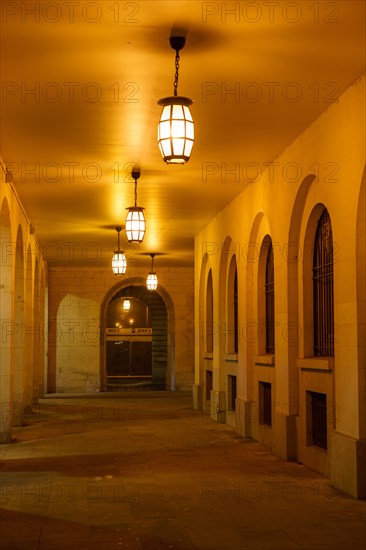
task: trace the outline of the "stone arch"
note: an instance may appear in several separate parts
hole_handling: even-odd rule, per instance
[[[302,268],[302,295],[303,343],[303,350],[302,348],[303,357],[309,357],[313,356],[313,301],[312,274],[313,262],[314,242],[319,219],[326,207],[323,203],[317,203],[313,208],[307,221],[305,229],[303,249]]]
[[[33,301],[34,316],[33,337],[34,346],[33,344],[33,379],[32,383],[33,389],[33,403],[37,403],[39,398],[43,397],[43,356],[42,352],[43,346],[42,344],[44,331],[43,328],[43,323],[41,306],[40,285],[39,269],[38,258],[35,259],[34,274]]]
[[[166,389],[174,391],[176,387],[175,380],[175,315],[173,302],[167,291],[159,284],[158,289],[153,292],[147,290],[145,279],[138,277],[126,279],[113,286],[106,294],[101,304],[100,317],[100,369],[101,391],[106,391],[107,387],[106,370],[106,339],[105,341],[107,307],[112,300],[124,296],[136,297],[143,302],[151,309],[152,317],[152,330],[153,334],[152,349],[153,373],[152,381],[158,386],[164,385]]]
[[[254,357],[258,352],[258,343],[261,336],[258,325],[258,313],[257,309],[258,305],[257,296],[257,271],[261,248],[258,242],[260,230],[260,228],[264,223],[264,234],[271,234],[263,212],[259,211],[256,215],[253,221],[250,233],[249,241],[246,247],[243,257],[246,264],[246,326],[242,328],[242,334],[245,339],[246,347],[247,369],[247,399],[253,401],[254,399]]]
[[[298,404],[300,399],[299,392],[299,374],[297,366],[297,359],[300,355],[300,343],[303,342],[303,325],[300,320],[299,303],[299,268],[303,254],[302,248],[300,244],[300,235],[305,206],[310,189],[316,177],[314,174],[308,174],[301,183],[297,192],[290,221],[288,240],[285,256],[287,264],[287,309],[288,313],[287,321],[289,330],[288,347],[289,381],[289,403]]]
[[[258,310],[257,318],[259,333],[264,336],[258,339],[258,354],[266,354],[266,315],[265,294],[266,270],[268,253],[272,242],[271,236],[267,233],[266,234],[261,241],[258,261],[257,282],[257,312]]]
[[[0,213],[0,240],[1,244],[0,281],[0,297],[1,301],[0,316],[1,325],[6,334],[3,334],[0,350],[0,405],[3,412],[0,417],[0,443],[6,443],[11,440],[12,428],[12,408],[10,405],[13,401],[13,368],[12,364],[13,356],[13,345],[14,333],[12,320],[13,302],[13,268],[14,248],[11,239],[11,222],[10,209],[6,196],[2,201]]]
[[[220,333],[218,350],[219,370],[219,378],[218,391],[226,394],[227,382],[227,375],[222,363],[224,357],[227,352],[227,335],[228,329],[227,324],[228,314],[227,310],[228,284],[228,277],[232,258],[235,257],[236,247],[235,243],[233,243],[231,236],[227,236],[222,244],[219,269],[218,294],[219,328],[219,333]]]
[[[24,312],[24,328],[22,340],[24,344],[25,358],[24,356],[25,372],[24,405],[26,412],[31,412],[31,410],[33,399],[33,367],[34,369],[33,353],[35,342],[34,328],[36,319],[35,318],[33,278],[33,256],[30,243],[28,245],[26,253],[25,276],[25,289]]]
[[[366,321],[365,317],[366,305],[366,168],[363,174],[359,195],[356,225],[356,262],[357,284],[357,327],[359,377],[358,387],[359,395],[359,435],[360,439],[366,439],[366,398],[365,394],[366,382],[366,370],[364,367],[366,363]]]
[[[258,369],[254,366],[259,356],[265,355],[265,317],[262,310],[264,305],[260,299],[260,287],[265,277],[264,273],[269,246],[272,241],[272,232],[267,217],[263,211],[259,211],[253,219],[248,243],[245,251],[247,296],[246,309],[246,326],[242,328],[246,346],[247,378],[247,401],[252,405],[246,421],[246,434],[272,447],[272,432],[266,432],[259,423],[260,397],[260,384],[270,382],[272,395],[275,395],[275,374],[273,369]],[[276,256],[276,250],[273,242],[274,250]]]
[[[48,316],[48,276],[43,262],[40,262],[40,279],[39,283],[40,289],[40,317],[39,315],[41,335],[40,344],[40,374],[39,372],[40,380],[40,396],[43,396],[48,390]]]
[[[199,333],[199,340],[200,356],[206,352],[205,339],[205,332],[207,292],[207,280],[210,270],[212,275],[212,268],[209,256],[206,252],[202,260],[200,273],[199,292],[199,325],[198,329]]]
[[[234,288],[238,283],[237,263],[238,259],[235,253],[233,253],[227,266],[226,287],[226,312],[225,323],[227,327],[226,352],[230,354],[234,353],[238,353],[238,347],[239,329],[237,305],[237,295],[236,298],[236,312],[235,309],[235,298],[234,296],[235,292]]]
[[[24,274],[25,270],[24,265],[24,243],[21,225],[18,225],[15,250],[15,271],[14,294],[14,377],[13,392],[14,396],[13,421],[13,426],[21,426],[23,423],[24,415],[25,367],[25,359],[24,332],[25,324],[24,309],[25,279]]]

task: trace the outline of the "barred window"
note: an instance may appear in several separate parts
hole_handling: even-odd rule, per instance
[[[205,329],[206,353],[212,353],[213,351],[213,293],[212,274],[212,270],[210,269],[207,280],[206,297],[206,316]]]
[[[314,246],[313,265],[313,280],[314,344],[314,356],[334,356],[334,309],[333,286],[333,245],[331,221],[328,211],[325,209],[319,220],[317,227]]]
[[[265,304],[266,326],[266,354],[274,354],[275,350],[274,331],[274,265],[273,248],[271,243],[268,250],[266,262],[265,285]]]
[[[233,255],[230,262],[228,273],[226,295],[226,305],[227,309],[226,316],[227,323],[226,330],[226,352],[229,354],[237,354],[238,352],[239,335],[238,328],[238,281],[236,261],[235,255]]]
[[[235,268],[234,280],[233,289],[233,297],[234,329],[234,352],[238,354],[238,286],[237,273],[237,269]]]

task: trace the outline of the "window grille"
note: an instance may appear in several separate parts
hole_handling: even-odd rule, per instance
[[[234,329],[234,353],[238,353],[238,286],[237,273],[237,269],[235,268],[234,278],[233,285],[233,297]]]
[[[206,318],[205,327],[206,353],[213,353],[213,335],[214,331],[213,322],[213,296],[212,273],[211,268],[208,275],[206,293]]]
[[[314,335],[314,356],[334,356],[334,309],[333,286],[333,244],[331,222],[328,211],[325,209],[319,220],[315,237],[313,261],[313,289]]]
[[[266,263],[265,284],[265,299],[266,331],[266,354],[274,354],[275,350],[274,331],[274,265],[273,248],[271,243],[268,250]]]

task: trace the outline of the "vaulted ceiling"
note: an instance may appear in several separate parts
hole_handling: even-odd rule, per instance
[[[138,185],[138,204],[145,207],[147,231],[142,245],[127,248],[127,256],[137,264],[149,264],[146,253],[160,252],[159,265],[180,266],[193,264],[194,236],[268,164],[345,91],[365,71],[365,3],[359,0],[275,2],[130,1],[58,2],[2,2],[2,95],[1,112],[2,163],[13,171],[13,183],[50,265],[109,265],[117,239],[115,225],[125,225],[126,207],[133,205],[133,181],[130,176],[132,166],[140,164],[141,175]],[[173,93],[175,52],[169,46],[170,35],[186,35],[186,46],[181,52],[178,93],[192,98],[196,138],[190,161],[184,165],[165,165],[157,146],[157,125],[161,110],[156,101]],[[240,168],[236,175],[228,171]]]

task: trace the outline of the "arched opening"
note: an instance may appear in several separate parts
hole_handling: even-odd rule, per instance
[[[313,261],[313,322],[314,326],[313,337],[313,350],[314,356],[334,356],[334,303],[333,280],[333,249],[332,226],[328,211],[325,208],[318,222],[317,227],[314,244]]]
[[[33,287],[33,260],[31,247],[29,243],[26,256],[25,277],[25,293],[24,316],[25,323],[23,328],[23,336],[22,340],[25,346],[24,368],[25,376],[24,406],[26,412],[31,412],[33,399],[33,373],[34,363],[33,359],[34,347],[36,338],[34,330],[35,328],[34,302]]]
[[[359,416],[360,420],[359,431],[359,437],[365,439],[366,437],[366,400],[362,394],[366,385],[366,370],[364,366],[366,362],[366,320],[365,316],[366,306],[366,169],[362,179],[358,203],[357,222],[356,258],[357,274],[357,305],[358,348],[359,380],[358,384],[359,392]]]
[[[106,316],[106,355],[107,389],[112,390],[122,385],[133,385],[138,386],[150,384],[152,380],[152,330],[151,311],[147,304],[138,298],[127,295],[120,296],[118,292],[108,304]]]
[[[318,353],[318,337],[322,342],[333,340],[334,327],[333,312],[333,240],[328,238],[332,235],[330,217],[328,223],[323,228],[323,216],[328,216],[327,208],[319,202],[312,210],[306,228],[304,244],[303,265],[303,302],[304,334],[304,357],[325,356],[334,356],[333,344],[325,346],[324,352]],[[326,273],[325,283],[322,277],[317,276],[317,267],[316,254],[329,255],[328,248],[331,252],[331,258],[325,260],[326,265],[320,264],[320,269],[331,270],[330,274]],[[315,281],[320,280],[321,292],[316,290]],[[319,318],[324,319],[319,325]],[[320,239],[323,234],[326,238]],[[321,295],[325,292],[326,296]]]
[[[226,353],[237,354],[238,352],[239,333],[238,326],[238,284],[237,271],[236,256],[233,255],[230,261],[227,279],[227,284],[226,315],[227,337],[226,346],[227,344]]]
[[[34,336],[33,359],[33,403],[37,403],[38,399],[39,398],[43,397],[43,374],[42,339],[41,335],[43,327],[43,320],[41,315],[40,302],[40,286],[39,275],[38,260],[36,259],[35,261],[33,297],[34,317],[33,338]]]
[[[207,353],[213,353],[213,336],[214,332],[213,317],[213,289],[212,272],[210,268],[207,279],[206,294],[205,329],[205,345]]]
[[[265,336],[258,339],[258,354],[275,354],[275,320],[274,287],[274,257],[271,237],[267,234],[262,241],[259,255],[258,276],[258,326],[260,333]]]
[[[25,372],[24,363],[25,359],[24,330],[25,325],[24,320],[24,251],[24,244],[21,226],[19,224],[17,234],[15,254],[15,272],[14,295],[14,376],[13,393],[14,397],[13,416],[13,426],[20,426],[23,424],[24,414]]]
[[[159,291],[153,292],[147,290],[145,284],[141,284],[140,280],[131,281],[121,288],[111,289],[103,301],[101,313],[101,391],[108,391],[140,389],[151,389],[156,390],[175,389],[174,366],[174,314],[173,305],[167,293],[159,286]],[[128,299],[130,303],[130,308],[124,310],[124,302]]]
[[[0,239],[2,246],[0,268],[0,296],[1,302],[0,317],[3,334],[0,349],[0,402],[2,413],[0,416],[0,443],[5,443],[11,441],[12,423],[12,409],[11,404],[13,400],[13,379],[12,362],[14,330],[12,330],[13,324],[11,320],[12,316],[13,288],[12,283],[12,265],[14,254],[14,249],[11,239],[11,228],[10,211],[7,199],[5,198],[2,203],[0,214]]]

